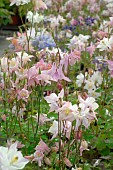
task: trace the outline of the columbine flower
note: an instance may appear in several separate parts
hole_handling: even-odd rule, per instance
[[[48,132],[52,133],[53,135],[51,140],[55,138],[58,134],[58,121],[54,120],[53,123]],[[63,129],[63,125],[61,121],[61,133]]]
[[[35,150],[38,151],[36,150],[43,152],[41,153],[46,153],[50,152],[50,148],[47,146],[45,142],[43,142],[42,138],[36,147]]]
[[[16,53],[21,64],[22,65],[26,64],[28,61],[31,61],[31,59],[29,59],[35,57],[33,55],[29,55],[25,52],[16,52]]]
[[[29,96],[29,94],[30,92],[24,88],[23,89],[18,91],[18,100],[22,99],[27,102],[27,100]]]
[[[85,110],[86,108],[90,108],[90,110],[94,111],[98,108],[98,104],[96,103],[94,98],[92,97],[85,98],[87,99],[85,100],[79,96],[78,98],[80,103],[79,106],[82,110]]]
[[[20,65],[19,60],[16,58],[12,58],[9,62],[9,68],[10,72],[17,71]]]
[[[28,162],[29,162],[28,159],[25,159],[22,154],[21,151],[17,151],[17,143],[15,143],[11,145],[10,148],[4,147],[1,146],[0,149],[0,169],[3,170],[16,170],[23,169]]]
[[[37,50],[41,50],[47,47],[50,48],[51,47],[55,47],[56,46],[56,42],[55,44],[53,37],[47,32],[46,32],[44,33],[43,33],[38,36],[36,36],[36,37],[32,42],[33,47],[39,49]]]
[[[41,9],[47,9],[47,7],[45,3],[41,0],[32,0],[32,1],[34,5],[34,9],[35,11]]]
[[[58,68],[56,65],[56,63],[53,63],[52,67],[49,71],[48,69],[48,73],[53,79],[53,81],[57,81],[58,83],[58,80],[64,80],[70,82],[72,81],[70,79],[64,75],[63,70],[63,64],[60,64]]]
[[[97,86],[102,84],[103,78],[100,71],[95,71],[92,76],[91,79],[91,80],[95,82]]]
[[[26,18],[27,18],[29,22],[33,24],[38,23],[40,23],[44,18],[44,16],[39,14],[38,13],[37,11],[34,15],[32,12],[33,11],[28,11]]]
[[[51,28],[54,28],[60,25],[60,23],[64,24],[65,23],[65,19],[61,16],[59,14],[58,17],[53,17],[48,20],[51,22],[51,26],[50,24]]]
[[[1,67],[3,72],[9,71],[8,70],[8,59],[6,57],[2,57],[4,58],[1,58]]]
[[[79,111],[76,115],[76,125],[75,129],[78,130],[79,126],[82,125],[83,125],[87,128],[88,128],[91,122],[95,119],[97,120],[96,116],[96,112],[94,111],[98,108],[98,104],[96,103],[94,98],[92,97],[87,97],[86,100],[83,99],[79,96],[78,98],[80,102],[79,106],[80,110]]]
[[[113,37],[112,37],[109,39],[104,37],[102,40],[101,39],[97,46],[97,49],[98,47],[100,51],[108,50],[108,51],[112,49],[113,41]]]
[[[80,148],[80,156],[82,156],[82,152],[85,150],[89,150],[88,147],[88,143],[84,140],[82,140]]]
[[[10,0],[11,4],[9,5],[11,6],[15,4],[18,6],[26,4],[27,4],[32,0]]]
[[[70,44],[68,44],[70,49],[75,49],[76,47],[76,49],[81,51],[85,51],[85,48],[88,43],[88,39],[91,37],[89,35],[85,35],[85,36],[81,34],[78,36],[72,36],[74,37],[70,40]]]
[[[109,67],[111,77],[113,77],[113,61],[109,60],[107,61],[108,65],[108,69]]]
[[[8,140],[7,141],[7,147],[10,148],[10,146],[16,142],[17,144],[17,148],[19,149],[24,147],[25,145],[18,141],[12,138]]]
[[[38,164],[39,168],[42,164],[43,158],[44,158],[44,154],[46,154],[50,152],[50,148],[45,144],[47,143],[44,143],[42,139],[41,140],[38,144],[35,149],[37,151],[33,152],[35,153],[30,156],[27,156],[25,157],[33,161],[38,162]]]
[[[42,164],[43,158],[44,158],[44,154],[39,150],[37,150],[34,154],[34,159],[31,161],[35,161],[38,162],[39,168]]]
[[[88,80],[86,80],[85,83],[84,89],[87,89],[88,91],[96,88],[95,87],[94,81]]]
[[[49,112],[57,111],[58,108],[62,106],[63,99],[64,95],[64,89],[62,89],[60,93],[59,92],[58,96],[54,93],[50,94],[50,96],[47,96],[43,98],[48,102],[46,103],[49,103],[50,108]]]
[[[71,102],[65,102],[62,107],[58,109],[59,115],[59,120],[66,120],[71,122],[75,120],[76,115],[78,108],[76,104],[74,105],[73,106]]]
[[[39,124],[42,125],[46,123],[47,122],[51,121],[52,120],[48,118],[46,114],[40,114],[39,120]],[[36,120],[38,123],[38,114],[35,115],[37,116],[33,116]]]
[[[77,77],[76,84],[79,86],[77,87],[81,87],[85,80],[85,77],[81,72]]]

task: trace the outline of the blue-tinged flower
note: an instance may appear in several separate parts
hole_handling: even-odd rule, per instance
[[[69,29],[70,31],[74,31],[76,28],[76,26],[69,25],[71,26],[65,25],[62,29],[62,30],[66,30]]]
[[[84,19],[86,25],[90,26],[94,23],[95,19],[90,17],[88,17]]]
[[[55,44],[53,37],[48,33],[44,33],[40,35],[35,38],[32,42],[33,47],[37,48],[39,50],[43,49],[47,47],[49,48],[54,47],[56,46],[56,42]]]

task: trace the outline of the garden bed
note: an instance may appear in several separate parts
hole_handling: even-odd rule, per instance
[[[113,123],[113,63],[113,15],[112,10],[113,2],[105,0],[55,0],[41,1],[29,0],[13,1],[9,4],[17,6],[22,25],[18,26],[9,25],[1,27],[0,33],[0,37],[2,44],[1,51],[3,51],[2,47],[7,49],[1,54],[0,75],[0,152],[0,170],[16,170],[20,169],[29,170],[41,170],[49,170],[113,170]],[[7,39],[7,44],[2,40]]]

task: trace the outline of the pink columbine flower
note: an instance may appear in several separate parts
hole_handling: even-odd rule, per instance
[[[39,69],[38,71],[34,65],[33,67],[31,67],[28,71],[28,86],[35,86],[36,80],[36,78],[38,74]]]
[[[95,45],[92,44],[86,48],[86,51],[88,51],[90,55],[91,58],[92,56],[93,55],[96,48]]]
[[[18,91],[18,100],[22,99],[27,102],[27,100],[29,96],[30,92],[24,88],[23,89]]]
[[[34,152],[34,157],[32,161],[34,161],[38,162],[39,167],[41,167],[44,156],[44,155],[40,150],[36,150],[35,154]]]
[[[46,124],[44,123],[48,122],[52,120],[48,118],[46,114],[40,114],[39,123],[41,125]],[[38,114],[36,116],[32,116],[36,119],[37,122],[38,120]]]
[[[69,63],[71,66],[75,64],[76,62],[76,61],[80,60],[81,52],[75,49],[72,51],[71,52],[69,55]]]
[[[73,106],[71,102],[65,102],[62,107],[58,109],[59,115],[59,120],[61,121],[62,120],[66,120],[71,122],[75,120],[76,116],[76,114],[78,111],[78,106],[76,104],[74,105]]]
[[[7,147],[10,148],[10,146],[16,142],[17,144],[17,149],[23,148],[25,145],[18,141],[16,141],[12,138],[8,140],[7,141]]]
[[[72,122],[68,121],[64,121],[63,124],[64,125],[63,128],[63,134],[66,135],[66,138],[70,139],[71,132],[72,126]]]
[[[28,70],[21,67],[22,68],[19,68],[16,72],[15,70],[16,78],[16,82],[14,83],[18,84],[19,82],[19,80],[23,80],[27,78],[27,74]]]
[[[45,3],[41,0],[32,0],[32,1],[34,5],[34,10],[45,9],[47,9],[47,7]]]
[[[36,82],[37,82],[42,85],[51,84],[51,81],[54,79],[49,75],[48,74],[46,70],[40,72],[42,73],[37,75],[39,76],[36,77]]]
[[[50,149],[42,139],[41,139],[37,146],[36,146],[35,150],[37,151],[37,150],[42,152],[43,153],[49,153],[50,151]]]
[[[58,96],[54,93],[50,94],[50,96],[47,96],[43,98],[48,102],[46,103],[49,103],[50,108],[49,112],[51,112],[56,111],[57,113],[57,109],[60,107],[61,107],[63,101],[64,93],[64,89],[62,89],[60,93],[59,92]]]
[[[43,70],[49,70],[51,68],[51,64],[49,63],[44,62],[44,60],[42,58],[40,61],[35,64],[36,68],[38,68],[42,71]]]
[[[57,69],[57,67],[55,63],[53,63],[52,67],[49,71],[48,69],[48,74],[52,77],[54,81],[63,80],[70,82],[72,81],[67,77],[65,76],[62,69],[63,69],[63,65],[61,63],[60,65]]]
[[[10,72],[17,71],[19,68],[20,64],[18,58],[12,58],[9,62],[9,68]]]
[[[108,65],[108,69],[109,67],[111,77],[113,77],[113,61],[109,60],[107,61]]]

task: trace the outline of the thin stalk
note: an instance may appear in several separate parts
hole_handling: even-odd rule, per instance
[[[3,74],[4,84],[4,88],[3,95],[4,101],[3,99],[4,109],[4,113],[6,116],[6,73]],[[6,135],[8,139],[8,126],[7,115],[6,118],[6,122],[5,120],[6,126]]]

